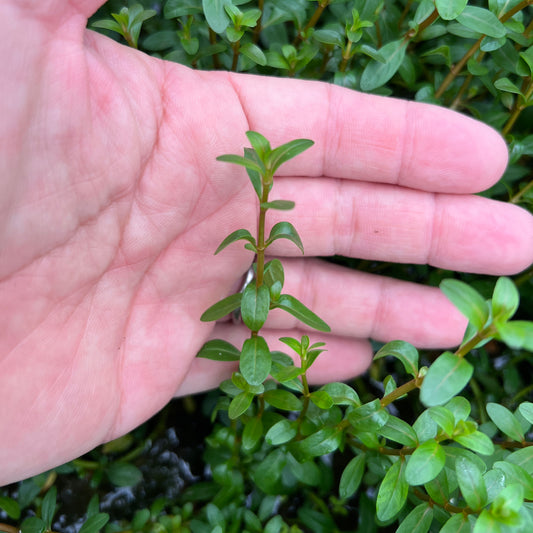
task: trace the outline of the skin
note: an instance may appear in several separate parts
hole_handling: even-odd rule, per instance
[[[262,132],[276,146],[294,138],[313,138],[315,146],[280,169],[271,197],[296,200],[296,210],[281,214],[297,227],[307,250],[305,260],[289,241],[278,241],[272,252],[286,260],[286,291],[300,299],[332,325],[331,335],[312,336],[312,340],[327,340],[328,350],[317,361],[311,376],[313,383],[345,379],[364,371],[372,357],[368,337],[384,341],[401,338],[423,347],[446,347],[459,343],[466,323],[438,290],[346,270],[312,258],[334,254],[380,260],[431,264],[442,268],[499,275],[517,273],[533,262],[533,217],[517,207],[470,195],[497,182],[507,164],[507,148],[496,132],[479,123],[445,109],[362,94],[321,83],[197,71],[151,58],[85,29],[87,18],[102,4],[102,0],[3,0],[0,5],[0,87],[0,325],[0,486],[67,461],[138,426],[173,397],[212,388],[231,373],[233,366],[194,359],[198,350],[207,339],[220,336],[239,344],[247,335],[242,327],[198,321],[205,308],[235,290],[252,260],[251,253],[234,244],[216,257],[212,253],[227,234],[240,227],[255,228],[257,213],[254,194],[243,168],[214,161],[222,153],[242,153],[248,128]],[[273,313],[264,335],[274,349],[280,335],[300,335],[304,330],[287,314]]]

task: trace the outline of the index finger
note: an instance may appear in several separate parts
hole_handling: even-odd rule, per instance
[[[311,138],[316,144],[306,154],[282,167],[281,174],[294,175],[322,176],[387,183],[433,192],[472,193],[486,189],[500,178],[507,164],[507,149],[504,141],[496,131],[481,123],[458,113],[438,106],[367,94],[321,82],[263,77],[250,75],[231,75],[231,81],[239,97],[250,128],[262,133],[275,145],[300,137]]]

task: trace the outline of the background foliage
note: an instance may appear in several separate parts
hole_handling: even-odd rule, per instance
[[[533,268],[510,280],[449,272],[420,265],[399,265],[335,257],[329,259],[357,269],[440,286],[472,323],[462,347],[455,353],[420,353],[405,343],[376,344],[377,357],[367,375],[348,384],[332,384],[317,390],[302,390],[294,379],[252,390],[249,383],[236,378],[208,395],[175,401],[159,415],[130,434],[60,468],[0,490],[0,530],[9,532],[76,531],[191,531],[195,533],[235,531],[320,531],[503,532],[533,531],[533,417],[531,365],[533,305]],[[323,80],[358,90],[439,104],[473,116],[500,130],[509,144],[510,163],[502,180],[483,195],[533,208],[533,133],[533,2],[510,0],[335,1],[281,0],[146,0],[138,2],[111,0],[89,22],[93,28],[151,55],[200,69],[216,69]],[[290,376],[292,366],[280,355],[275,370]],[[243,407],[234,401],[243,391],[252,402]],[[439,387],[439,394],[427,394],[430,384]],[[446,368],[452,377],[440,386]]]

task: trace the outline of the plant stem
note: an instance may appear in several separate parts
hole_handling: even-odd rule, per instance
[[[263,284],[265,257],[265,225],[267,208],[260,207],[258,222],[257,250],[256,259],[257,270],[256,275],[256,286],[259,287]],[[263,189],[261,203],[265,203],[268,202],[269,186],[263,183]]]
[[[262,32],[262,20],[264,4],[264,0],[258,0],[257,8],[261,10],[261,14],[258,20],[254,29],[253,36],[253,42],[255,45],[259,41],[261,30]]]
[[[533,96],[533,79],[528,78],[526,88],[523,97],[519,95],[517,97],[516,102],[510,117],[507,122],[502,129],[502,135],[505,136],[509,133],[518,118],[523,110],[527,107],[527,103],[529,99]]]
[[[350,58],[350,55],[353,42],[352,41],[348,39],[346,47],[342,55],[342,60],[339,67],[339,71],[344,73],[348,62]]]
[[[380,400],[382,407],[385,407],[401,397],[415,389],[420,387],[423,381],[423,376],[414,378],[408,382],[405,383],[391,392],[385,396]]]
[[[323,13],[325,9],[329,4],[331,0],[323,0],[318,2],[318,5],[315,11],[301,32],[298,33],[293,42],[294,46],[298,45],[304,38],[303,36],[307,33],[308,30],[314,27],[320,18]]]
[[[233,52],[233,57],[232,62],[231,71],[235,72],[237,71],[238,61],[240,49],[240,43],[238,40],[235,44],[234,42],[232,46]]]

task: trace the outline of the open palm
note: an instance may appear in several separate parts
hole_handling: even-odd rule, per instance
[[[313,138],[316,146],[281,169],[272,196],[296,200],[297,208],[288,215],[300,232],[308,256],[344,255],[381,260],[427,263],[452,269],[500,274],[516,272],[533,262],[533,223],[531,215],[515,207],[468,195],[497,181],[506,164],[506,147],[496,133],[481,124],[439,108],[364,95],[320,83],[194,71],[145,56],[85,29],[86,20],[102,0],[4,0],[0,8],[1,58],[0,193],[0,485],[57,465],[129,430],[161,408],[173,395],[205,390],[226,377],[231,367],[194,359],[199,347],[215,334],[239,342],[246,332],[227,323],[203,324],[198,318],[209,305],[235,290],[253,258],[237,244],[214,258],[213,251],[229,231],[256,226],[254,195],[243,170],[214,160],[221,153],[241,153],[249,128],[262,132],[275,145],[299,137]],[[302,259],[288,243],[273,250],[286,257],[287,289],[332,325],[327,354],[317,361],[314,381],[346,378],[365,369],[371,355],[367,337],[383,340],[402,338],[422,346],[446,346],[459,342],[465,323],[438,291],[349,271],[311,259]],[[299,327],[293,320],[275,314],[265,335],[274,344],[282,329]]]

